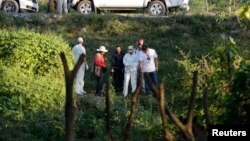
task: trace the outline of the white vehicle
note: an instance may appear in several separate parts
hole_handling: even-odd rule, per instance
[[[38,4],[37,0],[0,0],[0,10],[5,12],[6,13],[17,13],[26,11],[31,12],[37,12],[39,7],[38,8]]]
[[[147,9],[148,13],[151,15],[157,16],[164,15],[169,11],[172,9],[180,8],[181,9],[187,11],[189,10],[189,0],[72,0],[71,6],[79,12],[83,14],[88,14],[93,12],[97,13],[97,10],[130,10],[143,9]]]

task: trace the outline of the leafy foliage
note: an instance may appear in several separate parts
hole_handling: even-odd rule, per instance
[[[63,125],[63,112],[65,92],[65,87],[63,79],[62,66],[60,62],[59,55],[61,51],[67,52],[68,56],[71,57],[69,48],[65,42],[61,38],[50,35],[42,35],[25,29],[9,32],[3,30],[1,31],[0,40],[0,85],[0,115],[1,113],[0,122],[1,127],[0,130],[1,136],[0,140],[6,140],[6,136],[10,135],[11,136],[8,140],[16,140],[14,136],[24,136],[19,140],[30,140],[29,138],[37,140],[43,139],[41,140],[56,140],[63,137],[62,136],[64,130]]]
[[[71,57],[69,47],[65,44],[61,44],[64,42],[62,39],[55,36],[51,34],[45,35],[28,31],[24,29],[20,30],[11,32],[3,30],[1,31],[0,40],[0,47],[1,51],[0,54],[0,58],[5,65],[12,66],[14,65],[19,67],[24,70],[21,72],[28,74],[32,73],[33,74],[44,75],[46,74],[57,73],[59,74],[63,72],[57,68],[61,68],[60,60],[59,55],[60,52],[67,52],[68,57]]]
[[[248,124],[250,123],[249,119],[250,119],[249,115],[250,99],[249,92],[250,94],[250,65],[249,61],[248,63],[244,61],[240,64],[239,68],[235,74],[231,90],[231,94],[227,99],[226,103],[224,104],[228,107],[232,107],[227,109],[226,108],[226,113],[223,118],[226,123],[235,123],[237,124],[240,120],[241,122],[241,124]]]
[[[248,61],[239,55],[238,48],[236,43],[233,38],[228,36],[222,35],[217,44],[213,47],[208,55],[200,59],[196,62],[191,63],[190,57],[184,54],[180,51],[183,57],[183,60],[177,60],[178,64],[184,67],[186,74],[183,81],[182,85],[184,89],[190,88],[190,76],[189,74],[195,70],[199,70],[201,76],[199,80],[200,96],[202,95],[202,85],[207,85],[209,89],[209,99],[216,99],[216,101],[209,104],[212,119],[211,120],[215,123],[237,123],[235,124],[244,123],[249,123],[247,113],[248,110],[245,108],[250,106],[248,91],[249,91],[249,59]],[[199,109],[199,107],[203,107],[201,103],[197,103],[196,111],[197,115],[202,116],[203,114],[203,109]],[[202,76],[208,75],[208,82],[203,81]],[[197,113],[197,111],[201,111],[201,113]],[[187,102],[187,96],[185,100]],[[226,108],[230,106],[232,108]],[[244,89],[244,91],[241,90]]]
[[[241,4],[240,8],[236,11],[236,14],[239,15],[240,18],[245,18],[249,20],[250,20],[250,2],[246,1],[242,4]]]

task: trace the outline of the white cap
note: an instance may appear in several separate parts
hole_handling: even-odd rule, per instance
[[[78,37],[77,41],[79,42],[77,43],[83,43],[83,38],[82,37]]]
[[[97,48],[97,51],[108,52],[108,49],[107,51],[105,46],[100,46],[98,50]]]

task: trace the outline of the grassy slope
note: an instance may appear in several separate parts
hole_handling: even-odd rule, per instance
[[[239,23],[235,17],[221,17],[197,15],[183,15],[164,17],[150,17],[140,16],[132,17],[113,15],[93,15],[83,16],[75,13],[70,15],[62,17],[61,19],[50,22],[47,20],[42,20],[38,17],[43,14],[33,15],[33,21],[27,21],[19,18],[13,19],[1,16],[3,21],[1,21],[2,27],[10,29],[25,28],[29,28],[34,31],[43,33],[48,32],[53,32],[62,37],[72,46],[74,45],[77,37],[82,35],[85,39],[85,45],[88,55],[89,64],[96,50],[101,44],[107,47],[109,51],[107,54],[108,59],[109,59],[116,45],[121,45],[125,52],[128,45],[136,45],[136,40],[142,36],[147,44],[156,50],[159,55],[160,61],[160,78],[167,80],[167,83],[175,83],[179,81],[175,79],[179,69],[175,61],[177,59],[181,59],[177,48],[184,50],[187,54],[189,51],[192,58],[200,57],[207,54],[210,48],[211,48],[219,41],[221,34],[229,35],[235,38],[241,49],[242,56],[249,57],[249,48],[247,47],[249,40],[249,32],[246,32],[247,26]],[[244,30],[243,32],[236,34],[229,34],[233,30]],[[168,80],[171,80],[175,82],[169,82]]]

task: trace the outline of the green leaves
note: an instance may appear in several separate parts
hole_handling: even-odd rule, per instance
[[[65,101],[65,97],[63,72],[61,62],[59,55],[60,52],[64,52],[67,56],[70,64],[72,61],[71,51],[67,44],[62,38],[52,34],[39,34],[26,29],[19,30],[13,31],[0,30],[0,98],[0,125],[5,125],[3,135],[12,130],[16,131],[11,133],[11,135],[19,134],[23,132],[28,132],[36,135],[37,136],[52,133],[54,135],[47,138],[54,140],[59,139],[58,136],[62,137],[63,130],[61,130],[64,121],[53,120],[53,117],[61,117],[62,115]],[[0,136],[0,140],[4,140]],[[43,112],[39,114],[42,110]]]
[[[244,19],[245,18],[249,20],[250,20],[250,4],[244,4],[243,6],[242,4],[238,10],[236,10],[236,13],[239,17]]]
[[[60,64],[60,60],[58,56],[60,52],[66,52],[67,56],[71,57],[71,52],[69,47],[63,39],[52,34],[43,35],[38,33],[32,32],[25,29],[20,30],[11,32],[5,31],[0,31],[2,33],[0,36],[0,58],[6,65],[11,66],[13,65],[18,66],[22,69],[23,73],[29,74],[31,73],[41,75],[45,75],[48,73],[57,71]]]

